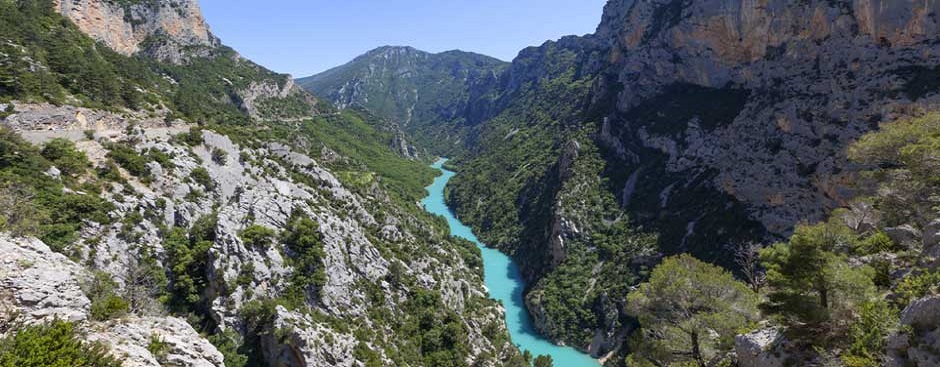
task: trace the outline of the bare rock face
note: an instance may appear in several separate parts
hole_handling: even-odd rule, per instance
[[[751,333],[735,336],[735,352],[739,367],[781,367],[785,365],[786,357],[777,351],[785,337],[776,329],[762,329]]]
[[[0,233],[0,317],[0,321],[17,313],[27,321],[48,321],[55,318],[71,321],[85,321],[90,307],[90,302],[83,292],[81,286],[82,279],[86,276],[85,270],[62,255],[51,250],[47,245],[36,239],[16,238]]]
[[[268,360],[268,365],[275,366],[325,366],[352,367],[357,365],[357,361],[353,356],[353,350],[358,344],[353,336],[338,333],[323,325],[318,324],[311,320],[309,316],[287,311],[283,306],[277,306],[277,313],[272,330],[280,330],[280,334],[275,331],[268,333],[261,342],[266,350],[264,354]]]
[[[196,0],[126,1],[124,5],[114,1],[100,0],[56,0],[56,9],[62,14],[70,19],[85,33],[97,40],[103,42],[118,53],[129,55],[145,51],[161,60],[178,63],[182,61],[181,48],[195,46],[215,47],[219,45],[219,40],[211,34]]]
[[[853,196],[847,187],[853,177],[843,155],[846,145],[883,122],[910,115],[940,100],[936,94],[940,86],[924,82],[920,75],[940,65],[940,25],[933,15],[940,10],[940,1],[891,1],[860,0],[856,1],[689,1],[673,0],[647,1],[619,0],[609,2],[596,35],[610,45],[607,82],[597,86],[614,96],[615,106],[604,122],[600,140],[620,153],[627,170],[642,170],[635,195],[655,195],[683,185],[686,192],[698,188],[716,192],[744,205],[745,217],[757,221],[769,234],[786,235],[799,220],[815,221]],[[701,214],[703,221],[728,213],[725,209],[717,213],[690,213],[690,221]],[[632,208],[643,215],[662,209],[649,206]],[[732,232],[736,230],[710,225],[717,232]],[[652,167],[653,156],[664,161]]]
[[[210,343],[199,335],[186,321],[175,317],[148,317],[144,318],[132,317],[94,327],[101,330],[90,333],[87,339],[102,342],[111,347],[112,354],[122,359],[124,367],[157,367],[165,365],[203,367],[224,367],[223,355]],[[153,341],[159,341],[165,347],[155,354],[147,346]]]
[[[922,232],[908,224],[886,228],[884,230],[885,234],[894,242],[906,247],[911,247],[922,238]]]

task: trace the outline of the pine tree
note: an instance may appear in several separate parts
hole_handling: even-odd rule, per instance
[[[638,319],[642,328],[642,336],[634,346],[635,353],[630,359],[651,361],[653,365],[665,365],[691,363],[701,366],[713,365],[722,359],[732,347],[734,334],[758,318],[757,297],[745,284],[735,280],[729,272],[716,266],[702,262],[686,254],[666,259],[654,269],[649,280],[628,296],[627,312]]]

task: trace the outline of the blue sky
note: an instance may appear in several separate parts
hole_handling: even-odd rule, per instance
[[[200,4],[214,34],[245,56],[277,72],[291,73],[296,77],[308,76],[342,64],[367,51],[383,45],[405,45],[432,52],[458,49],[485,54],[509,61],[523,48],[571,34],[580,35],[593,32],[599,22],[605,0],[299,0],[201,0]]]

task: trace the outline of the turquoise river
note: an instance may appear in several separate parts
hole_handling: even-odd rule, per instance
[[[461,223],[447,206],[444,200],[444,187],[456,173],[442,168],[444,160],[440,160],[431,166],[444,174],[435,179],[432,185],[426,188],[429,194],[422,202],[426,210],[432,214],[444,216],[449,224],[451,234],[472,241],[481,249],[484,266],[485,283],[492,298],[501,302],[506,310],[506,324],[513,342],[522,350],[529,350],[533,356],[550,355],[556,367],[598,367],[600,362],[572,348],[556,345],[540,336],[534,329],[529,315],[524,305],[523,292],[525,285],[518,268],[509,257],[497,250],[484,246],[472,232],[471,228]]]

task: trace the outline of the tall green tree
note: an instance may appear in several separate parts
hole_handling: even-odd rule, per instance
[[[856,245],[857,236],[847,227],[835,220],[818,224],[798,226],[788,243],[779,243],[761,251],[762,264],[767,270],[767,281],[771,289],[767,306],[770,311],[782,315],[792,323],[805,323],[817,325],[833,320],[848,320],[853,309],[869,300],[875,294],[875,287],[873,283],[874,271],[868,266],[854,267],[849,265],[844,254]]]
[[[634,346],[632,360],[647,362],[657,365],[683,364],[690,363],[704,367],[720,361],[732,347],[734,335],[750,325],[758,316],[758,297],[747,285],[734,279],[731,273],[719,267],[699,261],[690,255],[685,254],[666,259],[653,270],[649,280],[628,296],[627,307],[628,313],[639,320],[642,328],[642,336]]]

